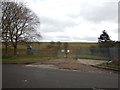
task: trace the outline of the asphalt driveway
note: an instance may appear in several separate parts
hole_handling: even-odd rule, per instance
[[[88,72],[79,71],[65,70],[53,69],[33,67],[27,67],[24,65],[15,65],[3,64],[2,73],[2,79],[3,79],[2,83],[2,87],[5,88],[118,88],[118,74],[116,73],[106,73]]]

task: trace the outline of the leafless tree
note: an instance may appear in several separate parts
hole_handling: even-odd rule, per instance
[[[18,2],[20,3],[14,2],[1,2],[2,14],[2,21],[1,19],[2,25],[2,38],[3,40],[6,44],[6,49],[8,45],[7,41],[8,42],[10,42],[14,48],[14,55],[16,55],[18,42],[23,41],[28,41],[34,39],[35,41],[35,37],[38,36],[40,37],[41,36],[37,31],[37,27],[40,23],[39,19],[34,12],[33,12],[22,3]]]

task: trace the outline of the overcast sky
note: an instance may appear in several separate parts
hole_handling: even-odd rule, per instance
[[[97,42],[99,37],[103,30],[106,30],[108,34],[109,34],[111,39],[117,41],[118,39],[118,1],[120,0],[27,0],[23,2],[27,2],[27,6],[33,10],[38,16],[40,19],[40,25],[38,28],[39,32],[41,32],[42,38],[41,37],[40,41],[56,41],[79,42]]]

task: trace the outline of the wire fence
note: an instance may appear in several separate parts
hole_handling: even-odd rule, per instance
[[[34,56],[43,57],[47,56],[45,57],[50,56],[56,56],[56,51],[55,50],[51,50],[43,49],[45,50],[35,49],[30,49],[32,50],[28,49],[17,49],[17,54],[15,55],[20,56]],[[14,56],[14,49],[9,49],[8,48],[7,53],[5,49],[2,49],[2,56]]]
[[[77,50],[76,55],[77,53],[76,57],[77,55],[77,58],[92,58],[90,59],[94,58],[92,59],[98,59],[111,60],[118,60],[120,58],[119,51],[120,53],[120,48],[112,47],[114,48],[104,48],[90,47],[81,47],[81,48]]]
[[[72,52],[68,52],[68,59],[69,57],[72,58],[77,58],[75,59],[81,58],[90,59],[94,59],[109,60],[116,60],[120,58],[119,51],[120,53],[120,48],[112,47],[114,48],[105,48],[89,47],[80,47],[82,48],[72,50]],[[65,54],[64,50],[47,49],[40,49],[34,48],[32,49],[18,49],[17,52],[17,56],[23,56],[21,57],[26,56],[39,56],[43,57],[48,56],[61,57],[65,57],[66,53]],[[2,49],[2,56],[14,56],[14,49],[8,49],[6,53],[5,49]]]

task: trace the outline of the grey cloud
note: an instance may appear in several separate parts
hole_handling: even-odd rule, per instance
[[[83,18],[88,20],[89,21],[95,22],[96,24],[96,22],[99,23],[103,21],[112,21],[117,22],[117,18],[118,6],[117,8],[118,3],[116,2],[103,2],[102,5],[99,5],[99,3],[97,3],[93,5],[92,5],[88,3],[86,3],[82,4],[80,14],[78,15],[70,15],[70,17],[75,18],[79,17],[83,17]]]
[[[57,36],[57,38],[62,38],[69,39],[71,37],[67,36]]]
[[[99,39],[96,37],[88,36],[80,37],[76,37],[78,36],[73,37],[62,35],[64,36],[60,35],[58,36],[53,37],[51,36],[46,36],[42,39],[44,40],[51,41],[78,41],[76,42],[85,41],[97,41]]]
[[[76,14],[71,14],[69,15],[68,16],[68,17],[75,18],[75,19],[81,16],[78,14],[74,15]]]
[[[33,3],[38,3],[39,1],[44,2],[46,0],[32,0]]]
[[[87,41],[97,41],[97,37],[83,36],[85,37],[76,37],[78,36],[74,37],[66,36],[62,35],[64,36],[59,36],[55,37],[59,40],[64,41],[84,41],[82,40]]]
[[[46,31],[48,32],[52,32],[65,31],[63,30],[67,27],[73,27],[78,24],[71,22],[69,22],[61,21],[50,18],[46,17],[41,17],[41,24],[45,25],[44,26],[43,31],[44,29],[46,33]]]
[[[114,32],[112,33],[118,33],[118,29],[111,30]]]
[[[52,41],[53,37],[51,36],[49,36],[45,35],[42,39],[43,41],[46,40]]]
[[[118,4],[118,30],[120,33],[120,1]]]
[[[61,36],[56,36],[56,39],[59,41],[71,41],[72,40],[71,37],[67,36],[63,36],[65,35]]]
[[[44,26],[42,30],[42,31],[47,33],[51,32],[55,32],[64,31],[60,28],[55,27],[57,26],[51,25],[44,24]]]
[[[42,37],[44,38],[41,40],[45,41],[43,40],[50,41],[56,41],[54,42],[59,41],[71,41],[70,37],[66,36],[62,35],[64,36],[57,36],[51,37],[53,36],[48,36]]]
[[[117,23],[117,3],[115,2],[106,2],[102,3],[102,5],[98,3],[91,5],[93,4],[86,3],[82,4],[80,11],[80,13],[75,15],[73,11],[73,14],[68,14],[68,15],[70,19],[70,20],[79,18],[79,17],[91,22],[92,23],[98,23],[96,24],[103,22],[101,21],[109,22],[113,22]],[[40,17],[41,23],[44,27],[42,29],[43,32],[46,33],[55,32],[53,33],[58,32],[56,33],[60,32],[64,32],[65,28],[70,27],[75,27],[77,24],[71,21],[67,22],[69,21],[65,22],[63,19],[63,21],[58,19],[50,18],[49,19],[49,14],[48,17],[42,16]],[[99,41],[97,40],[99,36],[98,37],[96,36],[85,36],[81,38],[79,36],[71,37],[63,35],[60,36],[47,37],[43,40],[50,40],[51,42],[51,40],[55,41],[53,40],[62,41],[73,41],[71,40],[80,41],[84,40],[87,41]],[[111,30],[115,33],[118,31],[116,30]],[[120,11],[119,9],[119,13],[120,15]],[[93,29],[94,31],[94,28]]]
[[[71,39],[80,41],[82,40],[89,41],[97,41],[97,37],[83,36],[85,37],[74,37]]]
[[[98,40],[97,37],[85,37],[83,38],[82,39],[82,40],[91,41],[97,41]]]

